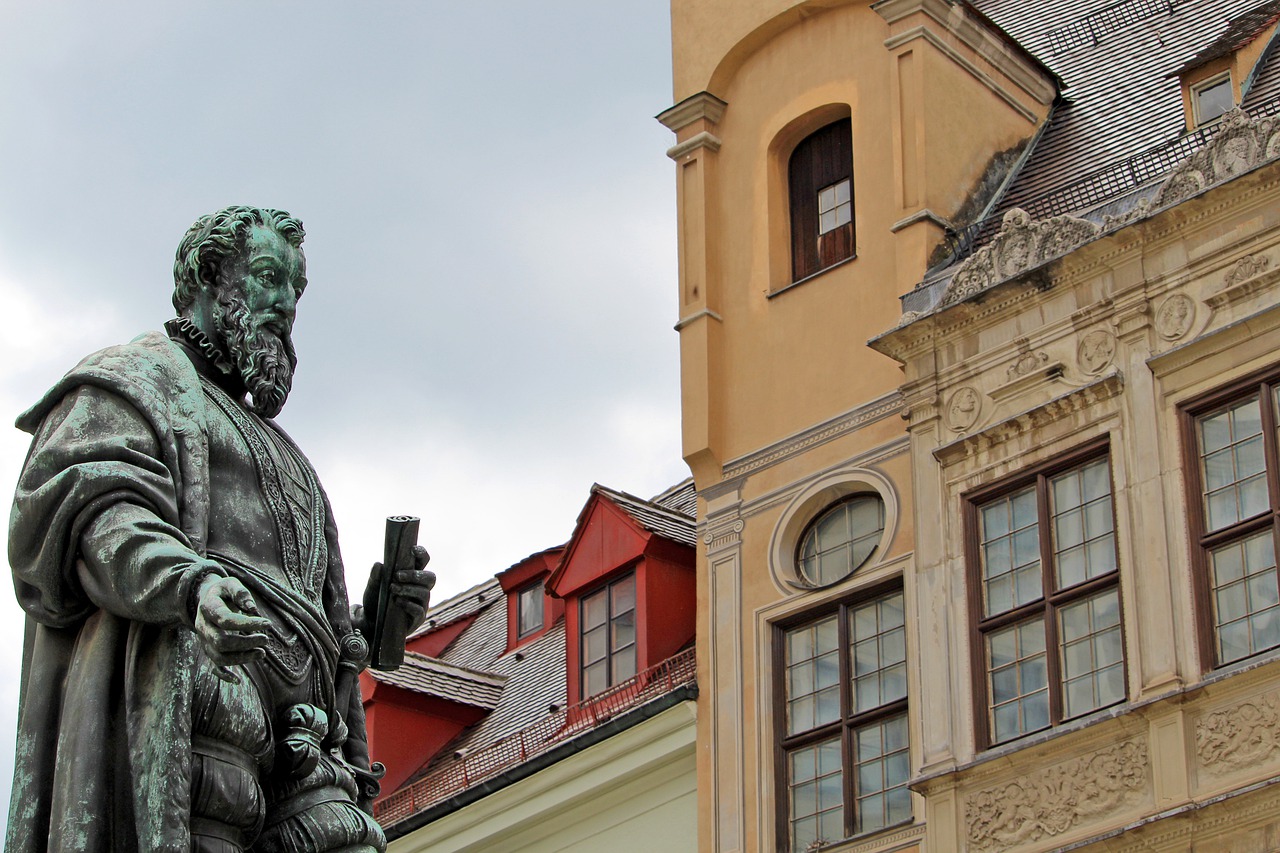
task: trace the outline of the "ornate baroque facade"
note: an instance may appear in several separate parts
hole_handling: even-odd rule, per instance
[[[864,0],[674,0],[675,106],[658,116],[676,135],[684,446],[699,496],[699,850],[712,851],[1280,850],[1280,572],[1280,124],[1280,65],[1270,58],[1280,4],[1233,0],[1157,3]]]

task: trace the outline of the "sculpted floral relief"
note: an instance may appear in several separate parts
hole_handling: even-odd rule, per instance
[[[1196,749],[1200,763],[1210,772],[1223,773],[1269,759],[1280,747],[1280,712],[1273,697],[1267,697],[1209,714],[1198,721],[1196,731]]]
[[[1090,756],[1077,758],[1035,774],[970,796],[965,805],[967,840],[972,848],[1001,850],[1065,833],[1083,820],[1111,812],[1141,793],[1148,785],[1148,752],[1144,742],[1131,741],[1102,750]]]

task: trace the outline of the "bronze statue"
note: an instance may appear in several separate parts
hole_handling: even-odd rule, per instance
[[[173,302],[179,316],[159,332],[88,356],[17,422],[35,436],[16,491],[9,545],[16,592],[27,616],[16,767],[6,851],[163,851],[175,853],[383,851],[386,839],[369,814],[378,775],[370,767],[357,672],[364,664],[375,620],[396,635],[378,641],[393,648],[423,617],[434,579],[419,546],[395,567],[375,566],[362,606],[350,609],[331,511],[311,465],[273,419],[288,395],[296,362],[291,337],[296,304],[306,285],[302,224],[284,212],[237,206],[200,218],[177,248]]]

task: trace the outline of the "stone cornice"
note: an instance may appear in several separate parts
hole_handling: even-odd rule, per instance
[[[964,458],[998,445],[1029,431],[1045,426],[1071,414],[1094,406],[1119,394],[1123,386],[1122,374],[1115,370],[1088,384],[1052,399],[1038,406],[935,449],[932,454],[945,468]]]
[[[923,208],[902,219],[890,226],[890,232],[895,233],[919,222],[929,222],[945,230],[953,228],[953,224],[949,221],[928,208]]]
[[[670,159],[678,161],[694,151],[704,148],[714,153],[720,149],[722,142],[720,138],[704,130],[689,139],[668,149],[666,153]]]
[[[753,452],[726,462],[724,466],[724,480],[736,478],[774,464],[812,447],[826,442],[855,429],[898,413],[902,410],[903,403],[901,394],[896,390],[843,414]]]
[[[892,24],[914,13],[923,13],[983,58],[1039,103],[1046,105],[1052,103],[1057,93],[1057,85],[1050,71],[1012,48],[1011,40],[991,31],[960,6],[947,0],[881,0],[870,7],[888,23]],[[890,37],[884,44],[891,50],[922,35],[920,27]],[[934,37],[930,42],[937,45],[939,40]]]
[[[703,91],[685,99],[657,115],[656,119],[670,130],[676,132],[694,122],[703,119],[714,125],[718,123],[727,106],[726,102],[708,92]]]
[[[673,328],[677,333],[701,318],[708,318],[723,323],[723,318],[717,312],[704,308],[695,312],[680,319]]]

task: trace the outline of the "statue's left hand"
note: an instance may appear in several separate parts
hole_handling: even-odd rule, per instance
[[[417,545],[414,549],[414,569],[397,570],[390,587],[390,607],[400,610],[407,618],[410,633],[422,624],[430,599],[430,593],[436,581],[436,576],[425,568],[431,558],[423,546]],[[363,617],[367,618],[376,612],[378,604],[378,589],[384,566],[380,562],[374,564],[363,597]],[[368,637],[373,625],[367,625],[368,631],[362,630]]]

